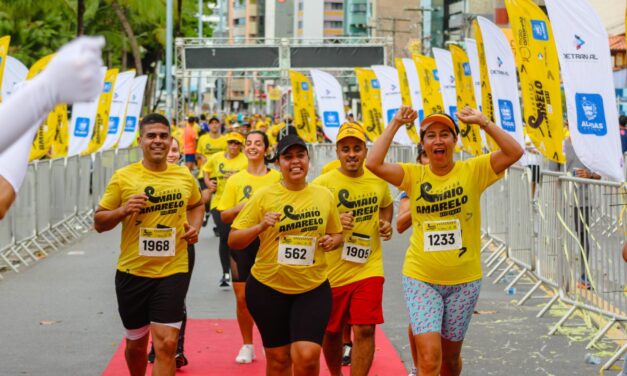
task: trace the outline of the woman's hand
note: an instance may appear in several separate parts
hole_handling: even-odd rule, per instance
[[[483,114],[482,112],[477,109],[472,108],[467,106],[462,109],[456,113],[457,118],[464,123],[469,124],[476,124],[483,128],[488,125],[489,121],[490,121],[488,117]]]

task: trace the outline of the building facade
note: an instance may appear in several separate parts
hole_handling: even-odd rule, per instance
[[[301,39],[319,39],[333,37],[339,37],[344,35],[344,20],[345,14],[344,10],[345,4],[345,0],[295,0],[294,37]]]

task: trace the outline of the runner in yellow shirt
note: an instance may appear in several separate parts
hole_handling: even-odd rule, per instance
[[[259,131],[253,131],[247,135],[244,148],[244,153],[248,159],[248,167],[230,177],[226,183],[220,202],[217,207],[221,214],[221,218],[224,223],[231,224],[253,194],[263,187],[278,183],[282,176],[275,170],[269,169],[266,165],[269,161],[266,156],[270,147],[267,136]],[[260,241],[256,240],[243,250],[230,250],[232,272],[231,273],[237,308],[236,313],[243,341],[243,345],[236,358],[236,363],[251,363],[255,358],[253,343],[253,320],[246,305],[245,296],[245,285],[256,257]]]
[[[453,155],[460,130],[451,116],[438,113],[427,116],[420,124],[421,140],[429,160],[429,165],[386,163],[384,159],[395,134],[401,126],[414,122],[418,115],[411,107],[402,106],[377,140],[368,156],[366,166],[374,173],[408,193],[412,207],[412,233],[403,268],[403,283],[405,299],[419,356],[418,365],[420,375],[460,374],[462,367],[461,351],[464,337],[467,330],[479,295],[482,274],[480,255],[480,198],[483,190],[503,176],[504,171],[521,157],[524,151],[513,138],[477,110],[466,107],[455,115],[466,124],[478,124],[499,146],[501,150],[464,161],[454,161]]]
[[[261,333],[267,361],[266,375],[282,375],[294,373],[295,375],[318,374],[321,345],[331,309],[331,291],[327,276],[327,266],[324,253],[337,248],[342,242],[342,227],[334,197],[327,188],[307,183],[306,178],[310,163],[306,143],[296,135],[288,135],[280,140],[277,146],[282,182],[263,188],[255,193],[235,219],[229,239],[229,246],[233,249],[244,249],[259,236],[260,244],[256,260],[246,285],[246,303]]]
[[[198,232],[202,221],[203,209],[197,184],[187,168],[167,163],[167,156],[172,140],[168,120],[159,114],[150,114],[143,118],[139,125],[140,133],[139,144],[143,152],[143,160],[120,169],[114,173],[97,208],[94,220],[95,229],[99,232],[111,230],[122,222],[121,252],[118,261],[115,281],[119,312],[126,331],[126,359],[130,373],[135,375],[146,374],[148,333],[151,332],[156,351],[156,359],[153,370],[155,374],[174,374],[177,340],[184,313],[184,300],[189,284],[189,274],[187,246],[198,242]]]
[[[332,375],[341,375],[343,352],[343,332],[350,324],[355,338],[352,346],[351,361],[351,375],[367,375],[373,361],[375,345],[375,325],[383,323],[382,299],[384,276],[381,238],[389,240],[392,233],[391,221],[393,212],[393,201],[387,183],[374,175],[363,167],[367,153],[365,132],[358,124],[346,123],[340,127],[337,137],[336,151],[340,167],[318,177],[311,183],[321,185],[331,190],[337,202],[344,231],[344,245],[325,254],[329,267],[328,276],[332,289],[333,300],[331,316],[326,331],[323,348],[327,365]]]
[[[202,167],[207,161],[209,157],[216,153],[225,151],[227,146],[226,137],[220,134],[221,125],[219,119],[212,117],[209,121],[208,125],[209,129],[209,133],[204,133],[198,140],[196,152],[196,159],[198,167],[198,181],[201,189],[203,202],[205,205],[205,218],[203,222],[203,227],[206,226],[210,212],[210,199],[211,193],[204,181],[204,173]]]
[[[227,240],[230,229],[230,225],[226,224],[221,220],[221,216],[217,208],[219,202],[227,180],[234,174],[247,167],[248,161],[246,157],[241,153],[241,149],[244,142],[244,137],[240,134],[236,132],[231,132],[225,135],[225,139],[227,143],[227,148],[226,152],[214,153],[208,160],[203,167],[204,179],[207,186],[212,194],[210,207],[213,220],[218,229],[219,240],[219,255],[223,273],[219,283],[220,287],[228,287],[230,280],[230,252],[227,244]]]

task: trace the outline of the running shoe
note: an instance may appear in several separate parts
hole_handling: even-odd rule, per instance
[[[351,363],[351,357],[352,349],[352,345],[348,344],[347,344],[343,346],[342,366],[349,366]]]
[[[417,376],[417,370],[416,368],[412,368],[409,374],[407,375],[410,376]]]
[[[235,359],[236,363],[242,364],[246,364],[250,363],[256,358],[254,348],[252,344],[244,344],[241,348],[239,352],[239,353]]]
[[[229,281],[228,274],[224,274],[220,280],[220,282],[219,286],[222,287],[228,287],[230,286]]]
[[[178,352],[175,357],[176,367],[178,369],[189,364],[188,360],[183,352]]]
[[[209,213],[205,213],[204,219],[203,220],[202,227],[206,227],[207,224],[209,219],[210,214]]]

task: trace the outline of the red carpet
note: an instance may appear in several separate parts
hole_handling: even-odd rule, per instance
[[[235,363],[234,359],[241,346],[241,338],[236,320],[197,320],[191,319],[188,323],[185,348],[190,364],[178,370],[176,374],[193,376],[208,375],[243,375],[252,376],[265,374],[265,362],[260,336],[256,331],[254,340],[257,360],[250,364],[242,365]],[[398,354],[381,329],[377,328],[377,340],[374,360],[370,375],[376,376],[403,375],[407,373]],[[124,357],[124,341],[122,341],[111,361],[103,372],[103,376],[115,376],[128,375]],[[327,376],[328,372],[322,356],[321,359],[321,375]],[[344,375],[349,374],[348,368],[344,366]],[[146,373],[150,375],[150,364]]]

